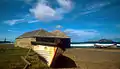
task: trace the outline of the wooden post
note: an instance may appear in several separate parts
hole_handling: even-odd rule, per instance
[[[31,50],[31,48],[30,48],[27,53],[25,57],[25,60],[27,58]]]
[[[30,48],[27,53],[25,57],[21,56],[21,58],[26,64],[23,69],[27,69],[28,66],[32,64],[30,62],[26,60],[31,50],[31,48]]]
[[[26,64],[30,65],[31,63],[26,60],[22,55],[21,58]]]

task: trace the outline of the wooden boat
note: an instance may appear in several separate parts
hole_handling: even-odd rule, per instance
[[[115,44],[105,44],[98,43],[94,44],[94,47],[97,48],[116,48],[118,46]]]
[[[63,37],[62,39],[58,38],[60,39],[55,39],[58,41],[53,43],[49,42],[35,41],[31,42],[33,46],[32,48],[38,55],[39,53],[39,55],[46,64],[50,67],[54,66],[55,62],[55,61],[57,58],[58,56],[59,58],[59,54],[60,55],[64,52],[66,47],[64,46],[70,45],[69,42],[69,38],[67,42],[68,42],[67,44],[65,39],[65,42]]]
[[[48,65],[48,66],[52,67],[50,66],[54,66],[55,61],[59,55],[63,53],[64,52],[66,48],[70,47],[70,38],[63,33],[64,32],[61,32],[58,30],[52,32],[48,32],[42,29],[38,30],[36,30],[28,32],[25,33],[17,38],[16,39],[15,45],[16,47],[20,46],[19,47],[32,49],[34,51],[41,57],[41,60],[45,61]]]

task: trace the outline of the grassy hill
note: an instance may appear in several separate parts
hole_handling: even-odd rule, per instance
[[[4,44],[0,44],[0,69],[22,69],[25,65],[24,61],[21,59],[21,56],[25,56],[28,51],[28,49],[20,48],[16,47],[18,48],[13,48],[15,47],[11,44],[6,44],[8,45]],[[37,54],[34,53],[36,52],[31,51],[27,59],[32,65],[28,68],[31,69],[36,69],[40,68],[45,69],[43,68],[48,68],[47,65],[40,60]]]

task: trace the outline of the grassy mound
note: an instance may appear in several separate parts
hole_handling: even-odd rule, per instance
[[[4,44],[0,45],[1,46],[0,51],[0,69],[21,69],[25,66],[25,62],[21,59],[21,56],[25,56],[28,51],[28,49],[21,48],[15,47],[17,48],[6,48],[7,45],[3,45]],[[27,56],[27,60],[31,63],[31,66],[29,66],[29,69],[38,69],[43,68],[41,69],[48,68],[46,64],[41,61],[38,56],[35,52],[31,51],[28,57]],[[3,47],[5,46],[5,48]]]

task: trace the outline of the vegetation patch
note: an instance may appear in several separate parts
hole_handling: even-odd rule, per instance
[[[2,45],[4,44],[0,45],[0,46],[4,46],[1,48],[0,49],[0,69],[21,69],[25,66],[25,62],[21,59],[21,56],[25,56],[27,54],[28,50],[29,49],[19,48],[20,47],[9,48],[9,45],[7,43],[8,47],[8,48],[5,48],[3,47],[7,45]],[[32,65],[27,68],[30,69],[38,69],[43,68],[41,69],[48,68],[46,64],[40,60],[38,56],[35,52],[31,51],[29,54],[29,57],[28,55],[27,59],[31,64]]]

